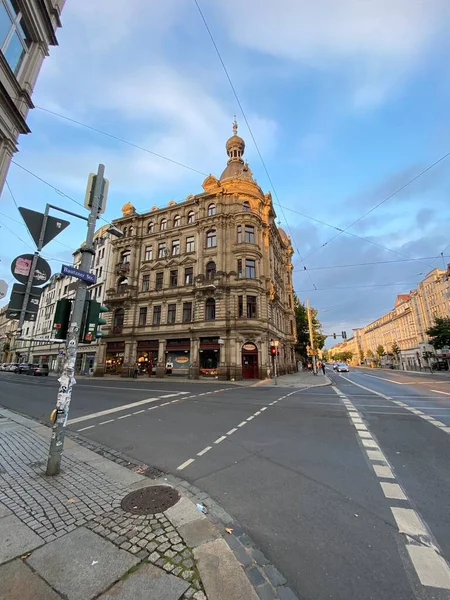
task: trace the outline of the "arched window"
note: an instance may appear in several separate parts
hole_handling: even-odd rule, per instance
[[[167,219],[162,219],[160,225],[160,229],[161,231],[165,231],[167,228]]]
[[[208,216],[214,216],[216,213],[216,205],[213,203],[208,206],[207,213]]]
[[[206,268],[206,279],[208,280],[213,280],[216,274],[216,265],[214,261],[211,261],[207,263]]]
[[[190,211],[187,216],[187,223],[190,224],[194,223],[195,221],[195,213],[194,211]]]
[[[173,223],[173,227],[179,227],[181,224],[181,217],[178,215],[177,214],[174,218]]]
[[[154,231],[154,224],[152,221],[148,223],[147,229],[147,233],[153,233]]]
[[[128,278],[124,277],[122,277],[118,279],[117,288],[118,293],[124,292],[127,290],[128,286]]]
[[[122,231],[123,231],[123,236],[126,237],[127,235],[127,227],[124,227]]]
[[[123,308],[119,308],[114,312],[113,325],[113,331],[116,333],[121,333],[123,327],[124,321],[124,310]]]
[[[129,236],[132,236],[134,232],[134,230],[133,226],[130,226],[129,229]]]
[[[249,212],[250,210],[250,205],[248,201],[244,201],[242,207],[243,205],[243,209],[245,212]]]
[[[205,319],[208,320],[215,320],[216,316],[216,311],[215,300],[212,298],[210,298],[206,300],[205,305]]]
[[[212,248],[217,246],[217,243],[216,230],[211,230],[206,233],[206,247],[208,248]]]
[[[122,264],[126,264],[130,262],[130,258],[131,254],[130,250],[126,250],[121,253],[120,263],[121,262]]]

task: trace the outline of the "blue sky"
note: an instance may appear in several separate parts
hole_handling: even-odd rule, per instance
[[[438,256],[450,242],[450,157],[348,230],[374,243],[344,234],[322,247],[338,231],[301,216],[298,212],[343,229],[450,150],[450,76],[447,63],[450,46],[450,6],[447,0],[314,0],[239,0],[199,1],[237,91],[275,187],[275,208],[296,249],[294,283],[299,296],[318,308],[326,333],[363,325],[393,307],[396,294],[407,292],[434,266],[443,266]],[[167,0],[163,3],[144,0],[95,0],[79,0],[66,3],[58,36],[59,44],[45,61],[33,98],[35,104],[122,138],[208,174],[220,175],[226,163],[225,144],[235,112],[247,146],[246,157],[262,189],[272,189],[193,0]],[[88,174],[102,161],[111,183],[106,220],[120,216],[120,206],[130,200],[140,212],[200,192],[204,176],[35,108],[28,119],[33,134],[22,137],[15,161],[82,203]],[[0,201],[1,248],[0,277],[10,280],[9,264],[16,254],[31,250],[31,243],[6,186]],[[7,180],[18,204],[41,211],[47,202],[77,211],[80,207],[12,164]],[[74,223],[43,251],[56,272],[84,236],[83,223]],[[431,260],[342,268],[338,265],[402,259],[398,253],[411,258],[436,257]]]

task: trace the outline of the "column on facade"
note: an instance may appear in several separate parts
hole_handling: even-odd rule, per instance
[[[192,379],[199,379],[199,361],[200,339],[193,337],[191,337],[190,344],[190,364],[189,377]]]
[[[165,373],[166,355],[166,340],[160,338],[158,349],[158,359],[156,369],[156,377],[164,377]]]
[[[137,348],[137,342],[134,340],[126,340],[125,343],[124,357],[124,361],[122,366],[121,377],[129,377],[133,376],[136,366],[136,362],[137,358],[136,354]]]
[[[106,342],[101,341],[98,346],[97,351],[95,357],[93,368],[93,376],[104,376],[105,371],[106,351]]]

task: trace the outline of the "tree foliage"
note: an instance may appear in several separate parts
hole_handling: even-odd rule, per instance
[[[450,346],[450,317],[435,317],[435,323],[431,328],[427,330],[427,334],[430,338],[430,344],[436,349],[440,349],[445,346]]]
[[[306,348],[309,344],[309,332],[306,306],[302,303],[300,301],[296,295],[294,295],[294,304],[297,332],[297,338],[296,351],[301,355],[305,357],[307,356]],[[315,349],[322,349],[325,343],[326,337],[322,332],[322,326],[317,317],[318,311],[315,309],[311,308],[314,345]]]
[[[333,355],[333,359],[339,362],[345,362],[350,361],[353,357],[353,353],[350,351],[341,351],[343,352],[338,352],[334,354]]]
[[[391,349],[391,353],[398,359],[400,355],[401,351],[401,350],[397,342],[394,342],[392,345]]]
[[[378,345],[376,349],[376,353],[379,358],[385,353],[384,347],[380,344],[381,345]]]
[[[370,349],[368,349],[367,352],[367,357],[372,358],[374,357],[374,354],[372,350]]]
[[[359,357],[361,362],[364,361],[364,354],[363,350],[360,350],[359,353]]]

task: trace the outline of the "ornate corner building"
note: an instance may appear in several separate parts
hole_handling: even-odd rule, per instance
[[[295,369],[294,347],[296,336],[292,280],[292,245],[286,233],[278,227],[270,193],[264,194],[243,157],[246,143],[237,134],[237,122],[232,125],[234,134],[226,143],[228,163],[219,180],[211,174],[203,181],[203,193],[188,196],[183,203],[170,202],[166,208],[153,207],[149,212],[138,214],[130,203],[122,207],[123,216],[113,222],[124,232],[124,237],[111,242],[113,255],[110,263],[105,302],[110,309],[108,325],[103,328],[105,336],[97,355],[96,373],[117,373],[128,377],[136,369],[151,376],[215,377],[222,379],[265,378],[274,366],[270,350],[271,341],[279,341],[277,364],[280,373],[291,372]]]

